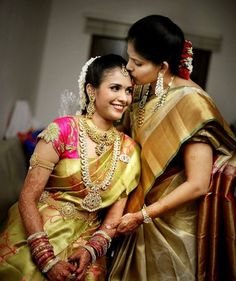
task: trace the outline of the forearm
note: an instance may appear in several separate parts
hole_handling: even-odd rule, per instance
[[[208,190],[199,188],[197,184],[190,183],[186,181],[170,193],[156,202],[152,204],[147,206],[146,209],[149,216],[153,219],[158,217],[165,213],[174,209],[177,208],[183,204],[196,199],[203,195],[204,194],[203,190]]]
[[[42,193],[45,185],[50,174],[50,172],[45,169],[39,167],[29,171],[27,176],[19,199],[19,210],[26,233],[28,236],[33,233],[43,231],[43,226],[42,219],[37,206],[40,196]]]

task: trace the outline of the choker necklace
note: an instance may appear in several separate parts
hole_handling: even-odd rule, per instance
[[[139,129],[143,124],[144,122],[145,110],[145,106],[151,89],[150,84],[147,90],[140,101],[138,105],[138,125]],[[159,96],[157,102],[154,107],[153,112],[155,112],[159,107],[163,106],[166,100],[168,93],[169,90],[173,82],[174,78],[174,76],[172,76],[170,81],[168,84],[166,89],[163,94]]]
[[[86,141],[86,135],[87,137],[86,130],[84,125],[85,123],[84,118],[79,118],[79,143],[80,147],[81,167],[81,174],[84,185],[89,191],[82,201],[81,206],[85,209],[92,212],[98,210],[102,203],[102,199],[100,193],[101,190],[106,190],[110,185],[114,175],[119,159],[121,142],[119,133],[117,134],[114,142],[113,153],[110,166],[106,172],[104,180],[101,182],[97,181],[93,182],[90,176],[89,169],[88,153],[88,149]]]
[[[105,152],[109,146],[111,146],[114,142],[118,133],[118,132],[113,125],[108,131],[102,131],[93,124],[92,120],[88,120],[87,118],[82,117],[83,121],[83,126],[86,132],[86,133],[92,141],[96,143],[95,150],[96,154],[99,156]]]

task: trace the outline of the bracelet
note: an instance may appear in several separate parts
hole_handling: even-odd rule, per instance
[[[143,222],[146,223],[151,223],[152,221],[152,219],[148,214],[144,205],[143,208],[142,207],[141,212],[143,216]]]
[[[42,272],[43,273],[47,273],[54,265],[60,261],[60,258],[58,257],[56,257],[52,259],[43,267]]]
[[[88,245],[80,245],[80,247],[85,249],[90,253],[92,260],[91,262],[92,264],[95,263],[96,259],[96,256],[95,251],[93,247]]]

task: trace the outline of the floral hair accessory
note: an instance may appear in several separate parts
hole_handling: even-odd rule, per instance
[[[84,87],[86,76],[88,70],[89,64],[90,66],[93,62],[95,60],[101,56],[97,56],[89,59],[82,68],[78,81],[79,87],[79,108],[78,113],[82,114],[81,113],[83,109],[84,110],[86,107],[86,102],[85,89]]]
[[[193,56],[192,44],[190,41],[186,40],[185,40],[183,49],[179,66],[178,75],[183,78],[187,80],[190,78],[190,74],[192,73],[193,68],[192,64]]]

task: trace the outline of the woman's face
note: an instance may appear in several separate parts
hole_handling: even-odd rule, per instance
[[[127,51],[129,59],[126,67],[129,71],[135,83],[135,84],[142,85],[156,82],[157,78],[157,75],[160,69],[160,66],[156,65],[150,61],[142,57],[136,52],[132,43],[128,41],[128,46]]]
[[[93,116],[93,119],[97,119],[100,122],[112,123],[112,122],[120,119],[125,111],[132,101],[133,87],[130,76],[126,70],[126,77],[121,69],[122,68],[117,67],[106,72],[104,75],[102,82],[99,87],[95,91],[95,105],[96,111]]]

